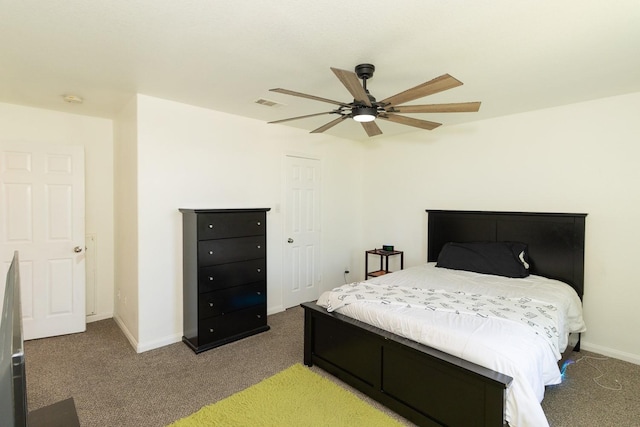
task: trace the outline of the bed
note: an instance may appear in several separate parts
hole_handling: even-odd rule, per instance
[[[507,426],[507,402],[514,385],[514,378],[496,369],[491,369],[334,311],[329,312],[315,302],[302,304],[305,314],[304,363],[309,366],[316,365],[385,405],[418,425],[431,426]],[[585,214],[530,213],[428,210],[427,263],[435,263],[443,247],[449,242],[525,242],[528,247],[528,262],[531,275],[562,281],[573,288],[578,298],[582,298],[584,287],[584,260]],[[571,334],[558,365],[562,364],[571,352],[579,349],[579,334]]]

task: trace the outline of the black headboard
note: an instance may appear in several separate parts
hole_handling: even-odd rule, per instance
[[[428,214],[428,262],[435,262],[442,247],[446,242],[501,241],[515,241],[528,243],[530,263],[530,273],[562,281],[571,285],[582,299],[584,288],[584,264],[585,224],[586,214],[505,212],[427,210]]]

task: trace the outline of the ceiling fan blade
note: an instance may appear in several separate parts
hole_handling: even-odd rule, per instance
[[[282,123],[283,122],[300,119],[317,116],[321,115],[330,114],[334,113],[334,111],[328,111],[330,112],[325,112],[312,114],[283,119],[274,121],[268,122],[268,124]]]
[[[324,98],[293,91],[285,89],[279,88],[274,88],[269,91],[290,95],[310,99],[333,104],[346,107],[349,107],[349,104],[344,103]]]
[[[321,133],[327,130],[336,125],[345,119],[349,117],[348,115],[342,115],[342,116],[310,132],[311,133]]]
[[[361,122],[362,126],[370,138],[371,137],[382,134],[381,130],[374,121],[370,121],[372,122]]]
[[[463,112],[476,112],[479,110],[481,102],[466,102],[464,103],[456,103],[438,104],[420,105],[398,106],[391,108],[392,112],[397,113],[440,113]]]
[[[432,130],[441,125],[441,123],[439,123],[423,120],[392,114],[387,114],[385,115],[379,115],[378,118],[379,118],[401,124],[415,127],[428,130]]]
[[[354,72],[339,69],[331,67],[331,69],[338,78],[346,88],[350,92],[354,99],[354,100],[362,103],[367,106],[371,107],[372,105],[368,96],[365,90],[361,84],[357,76]]]
[[[462,85],[463,83],[448,74],[444,74],[444,75],[407,90],[380,101],[381,104],[386,105],[393,106],[407,102],[430,95],[446,90]]]

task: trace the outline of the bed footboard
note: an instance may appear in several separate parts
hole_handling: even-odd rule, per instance
[[[304,363],[309,366],[316,365],[378,401],[414,423],[424,426],[504,426],[505,392],[512,378],[358,321],[336,313],[330,313],[313,303],[304,303],[305,318],[304,335]]]

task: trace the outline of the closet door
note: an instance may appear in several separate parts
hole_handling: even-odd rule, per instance
[[[85,307],[85,240],[84,207],[84,152],[82,146],[55,146],[2,142],[0,146],[0,241],[3,277],[14,250],[18,250],[20,255],[21,292],[24,336],[26,340],[85,331],[86,326]]]
[[[321,279],[320,260],[320,238],[321,234],[320,225],[320,192],[321,188],[320,171],[320,161],[315,159],[291,156],[286,156],[285,205],[285,234],[283,272],[284,276],[283,291],[283,299],[284,307],[288,308],[304,302],[316,300],[319,296],[319,288]]]

